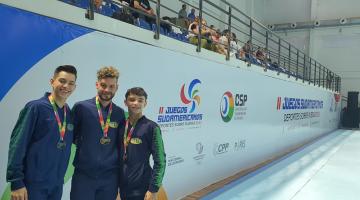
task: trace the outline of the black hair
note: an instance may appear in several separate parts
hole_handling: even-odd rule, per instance
[[[129,89],[128,89],[125,95],[125,99],[127,99],[130,94],[134,94],[134,95],[146,97],[145,98],[146,101],[148,96],[147,94],[143,88],[139,87],[134,87]]]
[[[59,73],[63,71],[69,73],[74,74],[75,76],[75,80],[77,77],[77,71],[75,67],[71,65],[63,65],[59,66],[55,69],[54,74],[54,76],[58,75]]]

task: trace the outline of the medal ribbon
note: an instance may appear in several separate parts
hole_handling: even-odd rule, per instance
[[[132,137],[133,132],[136,124],[136,121],[134,124],[131,128],[129,132],[128,131],[129,123],[129,119],[127,119],[126,122],[124,134],[124,140],[123,138],[124,148],[124,155],[126,158],[127,154],[127,147]]]
[[[61,117],[59,117],[56,104],[54,99],[52,95],[49,95],[48,98],[52,106],[55,116],[55,117],[58,125],[60,137],[61,142],[62,141],[64,141],[65,132],[66,128],[66,116],[67,110],[66,112],[66,107],[64,104],[64,120],[62,124],[60,118]]]
[[[104,123],[104,119],[102,114],[98,96],[96,96],[96,105],[99,117],[99,121],[103,132],[104,137],[106,138],[108,135],[109,126],[110,122],[110,118],[112,113],[112,101],[110,104],[109,111],[107,117],[105,125]]]

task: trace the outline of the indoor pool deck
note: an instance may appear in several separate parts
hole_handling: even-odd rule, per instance
[[[337,130],[284,157],[269,164],[229,184],[201,198],[203,200],[360,200],[360,130]]]

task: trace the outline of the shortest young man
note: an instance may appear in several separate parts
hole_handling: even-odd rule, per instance
[[[75,67],[68,65],[64,65],[56,68],[53,76],[50,81],[52,88],[52,93],[45,93],[45,95],[39,99],[31,101],[21,110],[18,120],[11,135],[7,171],[7,180],[11,185],[11,200],[60,200],[62,196],[64,177],[68,164],[71,146],[73,139],[73,128],[71,114],[69,107],[66,103],[67,99],[75,89],[75,85],[77,74]]]
[[[143,110],[147,104],[147,94],[142,87],[134,87],[126,91],[124,104],[128,107],[129,118],[126,121],[124,134],[123,137],[123,142],[120,155],[122,155],[123,163],[121,168],[120,185],[120,191],[121,199],[130,200],[153,200],[157,199],[157,193],[162,183],[164,175],[166,163],[164,147],[160,129],[156,123],[150,120],[143,115]],[[154,164],[152,169],[149,163],[150,155],[152,155]]]

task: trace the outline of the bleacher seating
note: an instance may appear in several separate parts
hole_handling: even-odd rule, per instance
[[[245,60],[238,58],[239,59],[250,63],[256,65],[265,67],[268,69],[300,78],[302,78],[302,76],[295,73],[283,67],[276,64],[270,63],[263,63],[251,54],[246,54]],[[110,0],[104,0],[102,10],[98,13],[111,17],[115,11],[119,13],[122,12],[122,6],[114,3]],[[189,43],[187,36],[188,35],[187,31],[180,33],[172,31],[173,30],[169,31],[162,26],[160,28],[160,34],[184,42]],[[141,28],[152,31],[156,32],[156,24],[151,24],[141,17],[135,20],[135,25]],[[60,0],[60,1],[79,7],[86,9],[89,7],[89,0]]]

